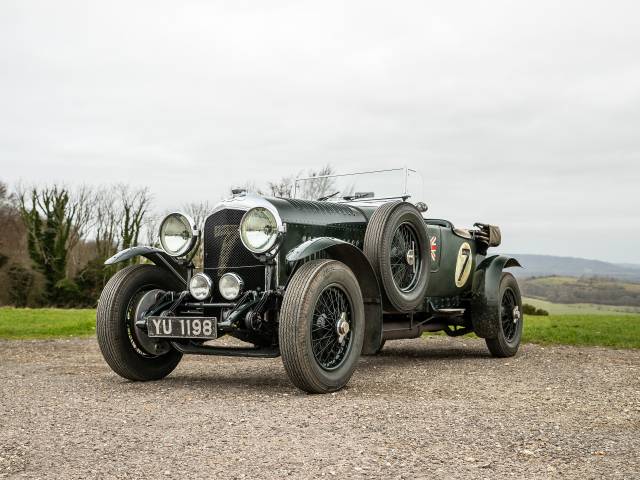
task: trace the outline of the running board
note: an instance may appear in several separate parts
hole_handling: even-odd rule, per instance
[[[434,311],[434,316],[437,317],[453,317],[460,316],[464,315],[466,309],[462,308],[445,308],[443,309],[438,309]]]
[[[405,320],[385,321],[383,324],[383,339],[387,340],[416,338],[420,336],[425,332],[445,331],[449,336],[451,332],[463,331],[457,328],[465,326],[465,321],[462,317],[465,311],[464,309],[443,309],[434,311],[428,319],[417,322],[410,319]],[[451,326],[457,329],[451,331]]]

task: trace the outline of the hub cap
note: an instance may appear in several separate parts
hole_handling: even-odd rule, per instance
[[[140,324],[150,308],[157,303],[158,298],[164,291],[155,289],[147,292],[140,292],[132,298],[128,310],[127,326],[130,341],[135,350],[142,356],[157,356],[167,353],[170,349],[168,342],[162,340],[149,338],[146,332],[146,328]]]
[[[311,338],[313,354],[320,367],[326,370],[333,370],[342,365],[350,349],[352,336],[351,326],[349,321],[352,317],[352,311],[349,298],[344,290],[339,285],[330,285],[320,294],[315,307],[311,327]]]
[[[393,276],[394,282],[401,291],[406,292],[413,289],[419,278],[421,260],[417,235],[411,225],[407,223],[403,223],[397,229],[392,240],[391,249],[391,269]]]

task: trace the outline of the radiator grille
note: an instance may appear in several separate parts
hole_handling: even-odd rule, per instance
[[[245,211],[233,209],[225,209],[215,213],[208,217],[205,223],[203,232],[204,246],[204,270],[213,279],[215,287],[212,301],[217,302],[226,301],[218,294],[217,285],[220,277],[226,272],[234,272],[241,276],[245,283],[245,288],[251,290],[259,288],[264,289],[265,266],[254,257],[252,253],[245,248],[240,239],[238,228]]]

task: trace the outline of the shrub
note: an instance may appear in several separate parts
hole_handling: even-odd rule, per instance
[[[7,275],[9,282],[9,286],[8,291],[10,302],[17,307],[27,307],[29,300],[29,293],[34,283],[35,277],[34,272],[17,263],[13,263],[8,268]]]
[[[525,315],[542,316],[548,316],[549,312],[543,309],[537,308],[534,306],[527,303],[523,304],[523,312]]]

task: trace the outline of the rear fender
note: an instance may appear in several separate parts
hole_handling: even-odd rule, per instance
[[[148,246],[136,246],[120,251],[105,261],[105,265],[111,265],[126,261],[137,256],[142,256],[153,262],[156,265],[166,270],[181,281],[185,286],[187,285],[188,273],[188,268],[179,263],[172,257],[162,250]]]
[[[361,250],[349,243],[339,239],[327,237],[319,237],[307,241],[292,249],[286,256],[287,261],[292,262],[301,261],[313,255],[321,253],[328,258],[336,260],[345,264],[351,269],[359,283],[364,301],[365,319],[365,329],[362,353],[367,356],[377,352],[382,340],[382,299],[377,278],[369,261]]]
[[[471,317],[475,333],[480,337],[485,338],[494,338],[497,336],[500,323],[499,315],[500,309],[500,286],[503,270],[512,267],[521,267],[520,263],[514,258],[505,256],[495,255],[484,259],[477,267],[473,275]]]

